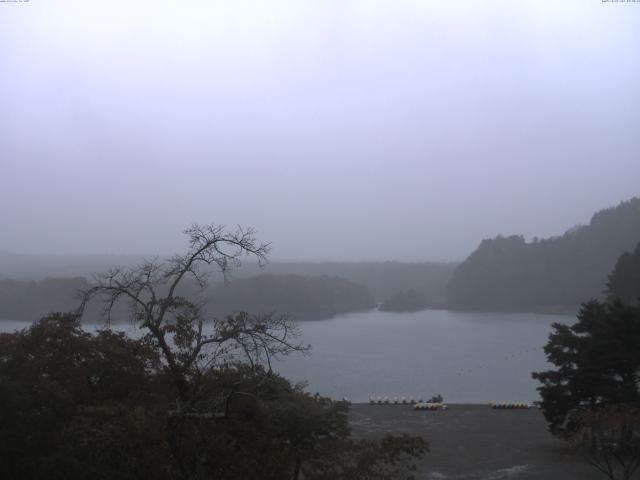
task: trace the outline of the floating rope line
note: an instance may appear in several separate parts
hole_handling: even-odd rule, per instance
[[[388,396],[382,397],[377,397],[369,396],[369,404],[374,405],[411,405],[415,406],[420,405],[430,405],[442,407],[442,405],[446,407],[442,401],[442,397],[438,395],[437,397],[433,397],[429,400],[425,401],[422,397],[418,398],[410,397],[395,397],[389,398]]]
[[[417,403],[413,406],[415,410],[447,410],[448,406],[446,404],[440,403]]]
[[[513,403],[511,402],[493,402],[493,401],[488,404],[493,409],[529,409],[532,407],[530,403],[518,402]]]
[[[413,397],[397,397],[389,398],[388,396],[382,397],[377,397],[369,396],[369,404],[388,405],[393,404],[397,405],[401,404],[406,405],[412,405],[424,401],[421,399],[416,399]]]

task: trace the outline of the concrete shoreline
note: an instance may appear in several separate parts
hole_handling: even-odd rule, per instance
[[[354,436],[365,438],[377,438],[387,433],[420,435],[430,443],[430,451],[418,463],[415,479],[428,480],[448,479],[457,480],[491,480],[514,479],[541,480],[596,480],[604,478],[579,455],[571,451],[565,442],[558,440],[548,432],[545,420],[539,409],[491,409],[488,404],[449,404],[448,410],[417,411],[410,405],[375,405],[360,403],[351,405],[350,422]]]

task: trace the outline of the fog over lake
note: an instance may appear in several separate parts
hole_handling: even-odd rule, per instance
[[[640,467],[640,0],[189,0],[88,1],[84,0],[0,0],[0,479],[233,480],[519,480],[637,478]]]
[[[182,230],[193,222],[253,226],[273,247],[273,260],[340,260],[462,261],[482,238],[515,233],[531,237],[559,235],[575,223],[586,223],[594,211],[638,193],[640,38],[638,5],[579,0],[515,2],[503,0],[439,2],[414,1],[207,1],[177,2],[142,0],[126,3],[47,0],[2,9],[0,20],[0,96],[0,201],[3,225],[0,250],[32,254],[170,254],[183,248]]]
[[[329,320],[300,322],[301,341],[312,345],[311,356],[294,355],[279,362],[275,368],[292,381],[309,381],[308,390],[336,398],[345,397],[354,402],[365,402],[370,396],[427,397],[440,393],[450,403],[479,403],[493,401],[537,401],[536,383],[531,378],[530,372],[549,368],[542,347],[546,344],[552,322],[573,323],[575,317],[567,315],[541,315],[526,313],[483,313],[440,310],[425,310],[413,313],[399,313],[372,311],[342,315]],[[0,329],[6,331],[27,326],[28,322],[0,322]],[[115,328],[124,328],[135,334],[135,328],[121,325]]]

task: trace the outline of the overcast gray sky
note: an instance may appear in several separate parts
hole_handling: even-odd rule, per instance
[[[596,210],[640,194],[640,3],[607,3],[600,0],[409,1],[401,0],[140,1],[32,0],[28,3],[0,3],[0,250],[22,253],[172,253],[185,247],[181,231],[193,221],[255,226],[261,239],[273,242],[273,259],[344,260],[452,260],[465,258],[481,239],[499,234],[557,235],[578,222],[586,223]]]

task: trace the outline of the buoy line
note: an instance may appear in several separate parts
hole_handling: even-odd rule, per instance
[[[387,396],[383,397],[377,397],[369,396],[369,404],[386,405],[394,404],[396,405],[400,404],[407,405],[413,405],[424,401],[421,399],[416,399],[413,397],[393,397],[391,398]]]
[[[414,409],[417,410],[447,410],[448,406],[446,404],[442,403],[430,403],[425,402],[421,403],[417,403],[414,405]]]
[[[532,407],[531,404],[522,402],[493,402],[493,401],[488,404],[493,409],[529,409]]]

